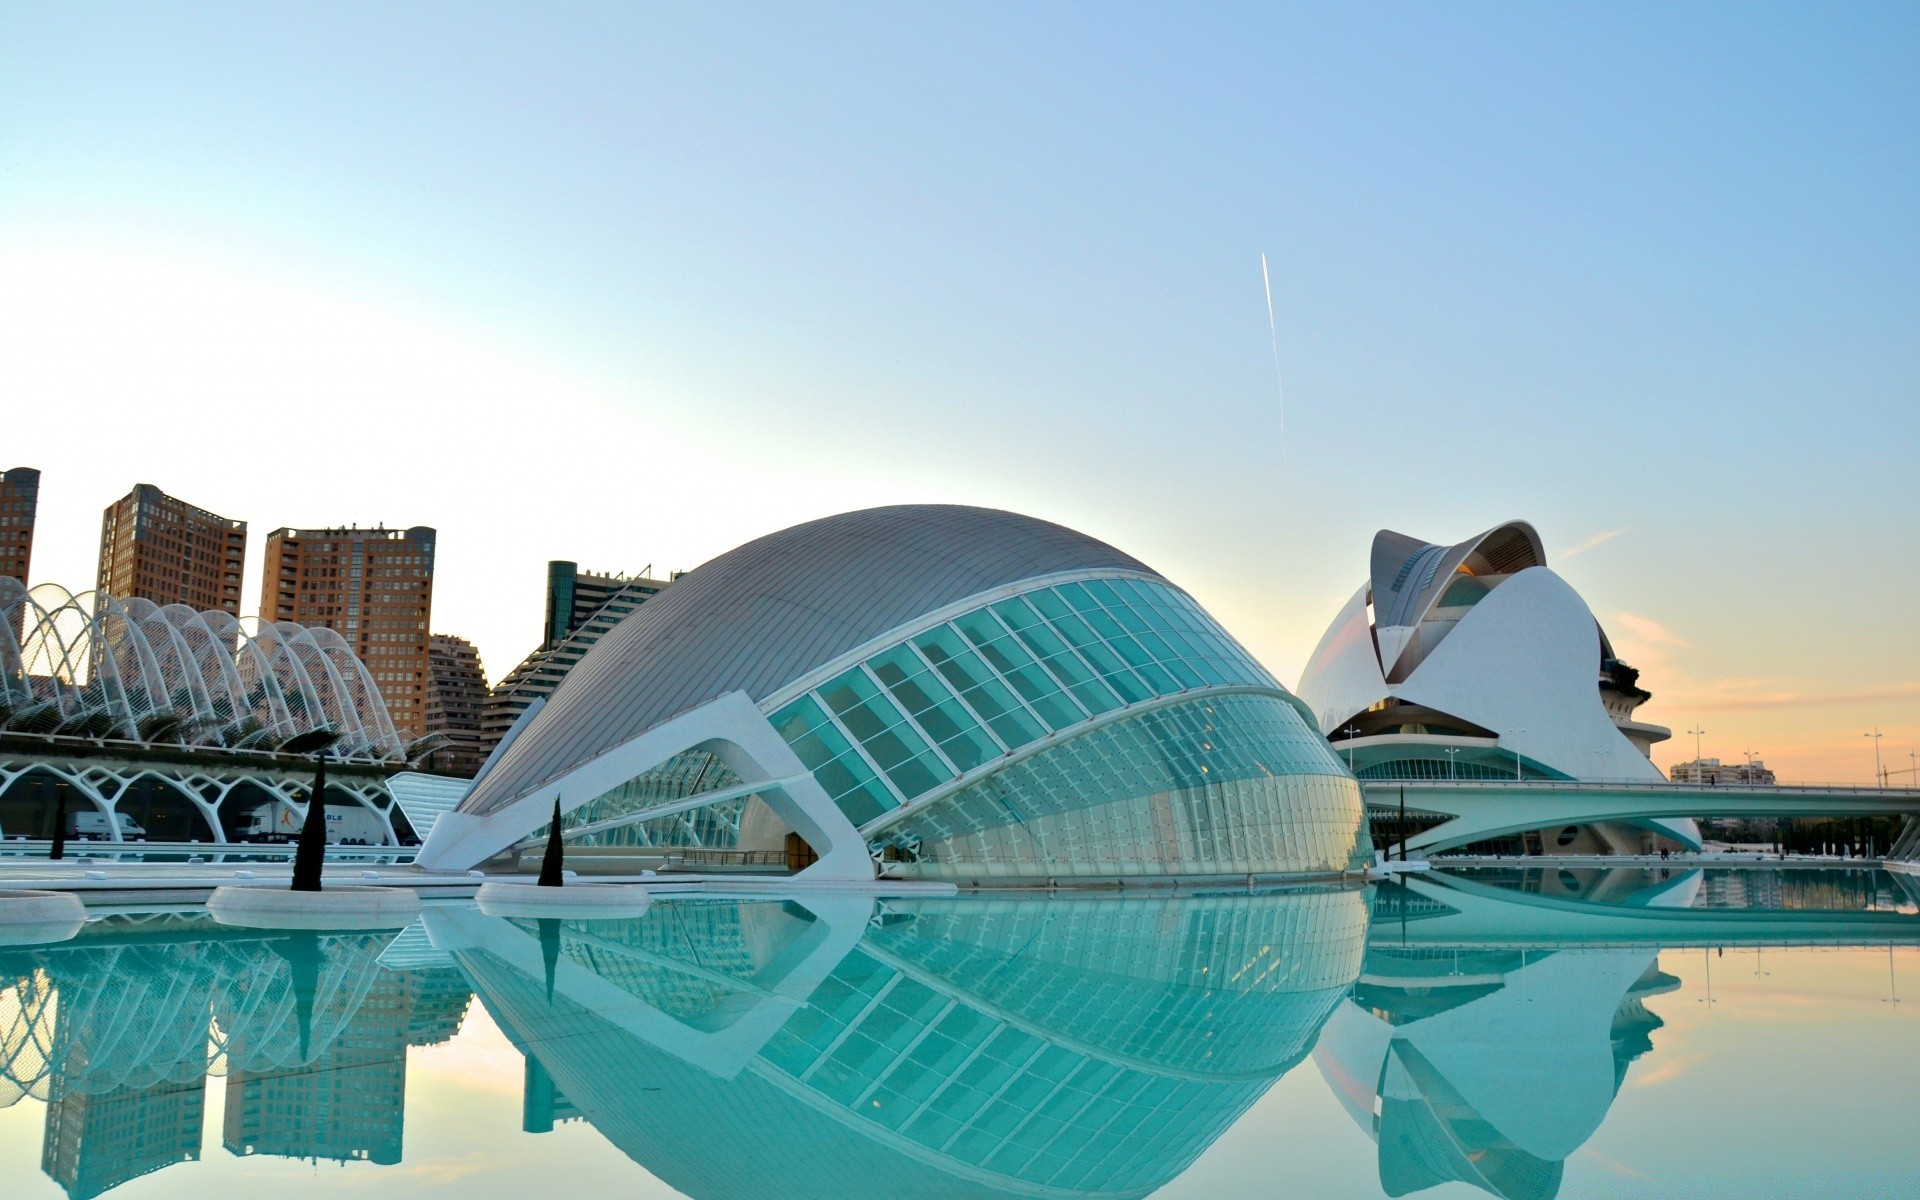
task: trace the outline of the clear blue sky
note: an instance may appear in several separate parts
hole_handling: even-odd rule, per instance
[[[945,499],[1021,509],[1105,536],[1187,585],[1288,682],[1361,574],[1377,527],[1453,541],[1509,517],[1528,517],[1659,697],[1645,714],[1680,728],[1705,721],[1709,754],[1754,749],[1801,776],[1866,777],[1873,723],[1903,767],[1920,725],[1920,7],[1888,5],[1293,6],[1009,9],[409,5],[35,5],[0,4],[0,463],[45,470],[35,578],[90,584],[100,508],[140,480],[252,523],[255,545],[276,525],[382,520],[443,531],[436,628],[473,637],[497,677],[534,643],[546,558],[611,569],[690,566],[755,534],[856,504]],[[1286,394],[1283,432],[1258,268],[1270,258]]]

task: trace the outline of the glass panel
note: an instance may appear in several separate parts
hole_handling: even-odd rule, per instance
[[[909,646],[901,645],[869,660],[867,666],[924,732],[935,740],[944,754],[964,773],[999,757],[1003,750]]]
[[[1129,669],[1121,658],[1095,634],[1090,626],[1083,620],[1052,590],[1042,589],[1029,597],[1052,625],[1127,703],[1136,703],[1154,696],[1153,690]]]
[[[843,734],[835,727],[811,695],[802,697],[774,714],[773,724],[838,807],[858,826],[899,805],[897,799],[885,788]]]
[[[1054,677],[1061,681],[1090,713],[1104,713],[1120,707],[1120,700],[1041,618],[1022,598],[1016,597],[993,606],[994,611],[1015,632],[1017,637]]]
[[[953,776],[907,719],[861,668],[853,668],[820,687],[819,693],[889,779],[909,799],[925,793]]]
[[[914,643],[973,711],[978,714],[1009,749],[1016,749],[1043,737],[1046,730],[1020,703],[1013,693],[967,645],[951,627],[940,626],[919,636]]]
[[[1052,730],[1059,731],[1086,719],[1085,711],[1063,694],[1057,685],[989,611],[982,610],[959,617],[953,623],[979,651],[981,656],[999,672]]]

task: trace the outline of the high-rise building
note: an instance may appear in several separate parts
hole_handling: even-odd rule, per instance
[[[180,603],[197,610],[219,610],[238,616],[247,533],[247,522],[225,518],[172,497],[151,484],[138,484],[124,497],[108,506],[103,514],[97,581],[98,590],[123,600],[143,598],[162,605]]]
[[[425,768],[433,773],[471,778],[486,758],[486,750],[482,742],[482,712],[489,693],[484,672],[476,647],[462,637],[434,633],[429,640],[429,673],[425,712],[425,728],[429,734],[442,734],[448,739],[447,745],[430,756]]]
[[[267,538],[261,599],[262,618],[332,628],[345,639],[371,673],[386,702],[396,729],[409,741],[426,733],[426,697],[430,672],[429,638],[436,535],[430,526],[398,530],[335,527],[318,529],[277,528]]]
[[[183,1082],[165,1081],[149,1086],[119,1086],[98,1094],[59,1087],[49,1102],[43,1139],[42,1170],[65,1190],[69,1200],[90,1200],[128,1181],[179,1162],[198,1160],[201,1148],[206,1078],[199,1076]]]
[[[503,678],[488,697],[483,713],[481,746],[484,756],[491,753],[514,724],[535,701],[549,695],[595,643],[646,600],[672,583],[647,576],[601,575],[580,572],[574,562],[551,561],[550,566],[542,644]]]
[[[40,474],[37,469],[26,467],[17,467],[0,473],[0,576],[14,577],[24,583],[28,580]]]

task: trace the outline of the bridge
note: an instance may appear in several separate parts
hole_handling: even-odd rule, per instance
[[[1648,886],[1623,902],[1607,903],[1498,886],[1465,875],[1435,870],[1378,886],[1373,903],[1369,947],[1469,950],[1489,948],[1544,950],[1584,947],[1645,947],[1649,948],[1920,945],[1920,916],[1886,909],[1808,909],[1691,907],[1690,902],[1701,875],[1698,869],[1682,868],[1659,880],[1656,869],[1647,870]],[[1920,902],[1920,879],[1893,875],[1902,898]]]
[[[1920,788],[1887,788],[1822,785],[1706,785],[1663,782],[1586,782],[1566,781],[1411,780],[1405,781],[1362,781],[1367,805],[1374,813],[1397,812],[1403,805],[1410,819],[1433,820],[1431,826],[1409,834],[1406,844],[1409,853],[1433,854],[1500,837],[1563,826],[1662,818],[1767,817],[1913,817],[1920,812]],[[1915,841],[1920,823],[1910,823],[1899,844]]]

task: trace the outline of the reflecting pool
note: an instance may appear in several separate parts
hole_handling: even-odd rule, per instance
[[[104,915],[64,943],[0,947],[0,1182],[11,1197],[640,1195],[718,1197],[1714,1196],[1920,1194],[1920,1149],[1905,1131],[1920,1085],[1920,894],[1913,877],[1845,870],[1528,870],[1429,873],[1375,886],[1216,894],[1008,893],[908,899],[844,895],[662,897],[641,916],[608,920],[500,919],[464,903],[434,904],[405,931],[289,933],[222,927],[195,910]]]

